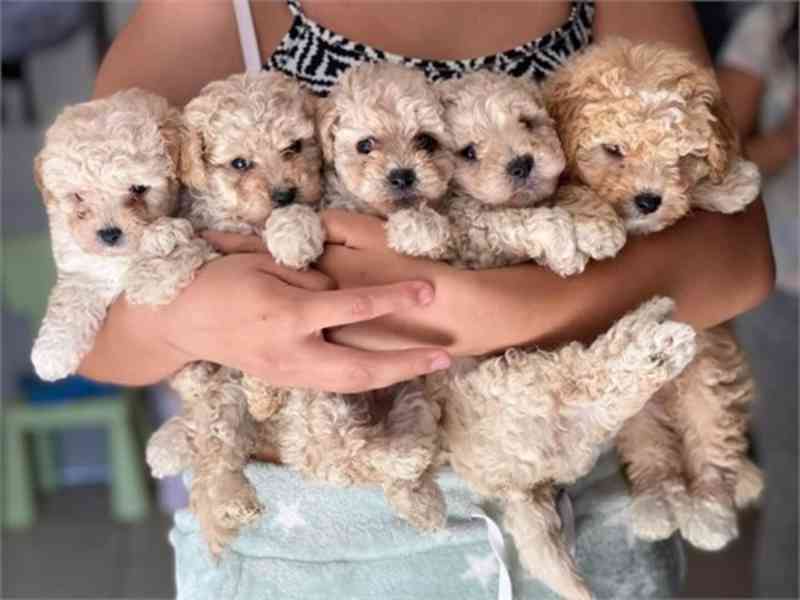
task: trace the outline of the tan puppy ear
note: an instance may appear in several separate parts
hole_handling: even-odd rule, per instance
[[[180,113],[177,109],[170,109],[166,119],[160,125],[159,130],[164,141],[167,154],[171,163],[171,168],[174,175],[177,179],[180,165],[181,143],[181,137],[180,128],[181,126]]]
[[[712,133],[707,157],[710,168],[710,177],[717,182],[722,181],[728,172],[733,160],[739,155],[739,142],[737,128],[732,115],[726,103],[720,96],[708,107],[711,119],[710,125]]]
[[[316,101],[316,118],[317,128],[324,159],[326,163],[333,163],[334,157],[334,144],[336,129],[338,125],[339,116],[335,100],[330,97],[321,98]]]
[[[40,192],[45,206],[49,208],[55,206],[56,202],[55,196],[47,189],[44,183],[42,170],[43,168],[43,157],[41,153],[35,157],[33,167],[34,182],[37,188]]]
[[[205,148],[201,133],[197,130],[184,126],[179,129],[180,147],[178,165],[178,176],[182,183],[192,189],[204,189],[206,185],[206,167],[204,157]]]

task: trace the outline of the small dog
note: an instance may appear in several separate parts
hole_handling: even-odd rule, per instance
[[[277,388],[239,371],[199,363],[184,371],[175,382],[185,401],[184,414],[166,423],[148,444],[148,461],[156,475],[173,474],[193,465],[192,505],[214,554],[219,554],[240,528],[264,510],[242,471],[251,454],[268,454],[311,478],[341,485],[379,484],[398,513],[419,528],[439,527],[443,514],[441,494],[431,481],[418,482],[430,462],[431,449],[416,440],[427,431],[435,430],[435,419],[420,412],[421,394],[408,391],[400,408],[393,409],[385,421],[371,413],[373,394],[347,396],[306,390]],[[297,83],[278,72],[236,76],[210,84],[185,107],[181,175],[189,190],[183,210],[196,227],[261,234],[277,261],[301,269],[315,260],[323,250],[324,234],[317,212],[321,190],[321,154],[315,134],[315,100]]]
[[[664,229],[695,208],[731,213],[743,210],[758,195],[760,180],[756,166],[740,157],[734,124],[726,110],[712,70],[698,66],[687,53],[665,45],[636,45],[624,40],[613,40],[589,49],[558,71],[547,84],[546,99],[564,144],[569,174],[576,188],[613,208],[631,234],[647,234]],[[735,508],[756,500],[763,486],[761,473],[746,457],[747,408],[753,397],[753,382],[744,356],[727,328],[719,326],[698,334],[698,355],[680,377],[657,393],[641,413],[624,425],[616,445],[626,467],[633,493],[633,529],[644,539],[665,539],[678,528],[690,543],[704,549],[719,549],[737,535]]]
[[[44,147],[34,161],[35,179],[46,204],[58,276],[40,332],[33,347],[32,361],[39,376],[52,381],[73,374],[92,345],[109,306],[124,291],[134,300],[150,304],[167,304],[193,277],[193,268],[167,269],[157,262],[145,275],[137,269],[138,262],[170,251],[183,242],[189,249],[185,262],[192,263],[191,255],[211,251],[203,240],[187,243],[192,234],[190,223],[169,217],[175,212],[178,197],[179,111],[170,107],[163,98],[133,88],[106,98],[65,108],[48,131]]]
[[[689,327],[666,320],[673,306],[669,300],[658,298],[626,316],[588,348],[575,342],[554,352],[511,350],[498,358],[462,359],[448,373],[427,376],[428,393],[441,406],[444,455],[477,492],[504,502],[507,524],[526,569],[569,598],[590,596],[561,537],[561,522],[555,507],[554,484],[570,483],[586,473],[625,420],[640,410],[644,401],[635,390],[655,390],[680,372],[694,354],[693,333]],[[596,226],[589,216],[596,203],[570,203],[570,209],[549,206],[565,161],[561,147],[536,84],[483,71],[436,85],[444,104],[455,156],[454,193],[450,198],[443,227],[425,214],[402,210],[390,215],[387,228],[396,251],[445,259],[466,268],[497,267],[533,259],[565,276],[582,271],[589,258],[617,253],[626,235],[619,220]],[[438,239],[444,244],[422,254],[413,237],[422,231],[421,239]],[[393,218],[402,217],[405,234],[392,236]]]

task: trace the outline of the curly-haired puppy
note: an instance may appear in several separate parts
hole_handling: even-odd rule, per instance
[[[713,72],[696,64],[688,53],[665,45],[632,43],[615,39],[588,50],[557,72],[547,84],[546,97],[564,145],[569,175],[576,186],[614,208],[630,233],[647,234],[663,229],[696,208],[732,213],[741,210],[757,196],[760,182],[756,166],[740,157],[734,126],[724,106]],[[634,497],[634,530],[645,539],[665,539],[678,527],[688,542],[705,549],[718,549],[737,535],[735,507],[755,500],[763,485],[759,470],[745,457],[747,408],[753,397],[753,384],[745,358],[727,328],[717,327],[698,335],[698,355],[680,377],[657,393],[642,412],[622,428],[617,447],[627,468]]]
[[[666,320],[672,305],[668,299],[653,300],[625,317],[588,348],[576,342],[551,354],[534,350],[511,350],[500,357],[460,361],[450,372],[427,377],[428,391],[441,406],[445,456],[477,492],[505,503],[507,524],[526,569],[567,597],[585,597],[589,594],[561,537],[561,524],[554,502],[553,484],[572,482],[589,470],[606,443],[614,436],[623,422],[642,407],[643,400],[636,390],[655,390],[678,373],[693,356],[693,333],[689,327]],[[447,252],[437,248],[429,257],[441,256],[465,268],[496,267],[534,259],[563,275],[581,272],[589,257],[616,252],[625,240],[621,222],[597,228],[589,217],[590,204],[575,212],[548,205],[565,162],[561,147],[536,84],[483,71],[437,85],[445,107],[445,117],[457,155],[454,174],[456,191],[448,206]],[[414,255],[413,236],[432,221],[419,217],[399,240],[399,251]],[[585,253],[579,248],[577,231],[582,228]]]
[[[107,98],[67,107],[47,132],[44,147],[35,159],[34,174],[47,209],[58,276],[39,335],[34,345],[32,359],[37,372],[43,379],[54,380],[74,373],[85,355],[91,349],[108,307],[118,295],[127,289],[131,298],[151,304],[167,303],[192,277],[191,269],[166,270],[157,267],[143,280],[130,272],[143,257],[170,252],[180,240],[192,236],[191,228],[186,221],[168,218],[176,209],[178,194],[177,164],[179,151],[178,135],[179,113],[161,97],[132,88]],[[192,254],[211,251],[204,241],[191,244],[185,260],[192,262]]]

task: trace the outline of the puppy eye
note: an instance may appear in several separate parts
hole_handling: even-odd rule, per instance
[[[287,147],[282,151],[282,155],[284,158],[288,158],[300,153],[303,147],[303,141],[299,139],[294,141],[291,145]]]
[[[439,145],[437,140],[431,135],[426,133],[419,133],[414,139],[415,144],[417,148],[424,151],[429,153],[433,152],[437,149]]]
[[[141,185],[131,185],[129,189],[130,193],[137,196],[145,194],[149,190],[149,186]]]
[[[250,169],[253,165],[252,162],[240,157],[237,157],[232,160],[230,164],[234,169],[242,171]]]
[[[619,145],[615,144],[603,144],[603,149],[607,154],[616,158],[622,158],[623,156],[622,150]]]
[[[476,149],[474,144],[470,144],[460,150],[459,155],[468,161],[477,161],[477,156]]]
[[[357,142],[356,147],[357,152],[363,154],[369,154],[374,148],[375,142],[374,138],[370,137],[369,138],[365,138]]]

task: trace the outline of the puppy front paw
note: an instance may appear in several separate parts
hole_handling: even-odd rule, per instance
[[[527,228],[534,237],[531,253],[533,258],[560,276],[565,277],[581,273],[585,268],[589,258],[580,249],[577,242],[575,224],[572,216],[566,211],[559,207],[548,210],[537,211]],[[541,252],[537,258],[536,252]]]
[[[31,352],[31,360],[36,373],[44,381],[54,381],[65,378],[75,373],[80,365],[81,357],[61,341],[48,339],[40,336],[36,341]]]
[[[188,244],[194,235],[194,230],[190,222],[185,219],[162,217],[144,229],[140,242],[140,252],[146,255],[165,257],[174,251],[180,245]]]
[[[649,493],[634,498],[631,505],[631,525],[636,536],[641,539],[649,541],[654,541],[666,539],[672,535],[678,527],[676,518],[673,512],[672,506],[666,497],[657,493]]]
[[[736,512],[731,504],[713,499],[696,497],[682,510],[678,512],[678,522],[682,536],[691,544],[700,549],[710,551],[720,550],[738,536],[738,526]]]
[[[626,232],[623,222],[617,219],[607,221],[602,219],[581,219],[576,219],[576,232],[578,248],[594,260],[601,260],[613,257],[622,249],[626,242]]]
[[[267,221],[262,237],[270,253],[278,263],[293,269],[304,269],[319,258],[324,251],[325,233],[320,216],[308,205],[293,205],[288,207],[275,210]]]
[[[386,222],[387,240],[389,247],[399,253],[404,255],[430,258],[436,260],[443,258],[448,253],[450,240],[450,225],[446,217],[427,207],[423,207],[416,209],[404,209],[391,214]]]

